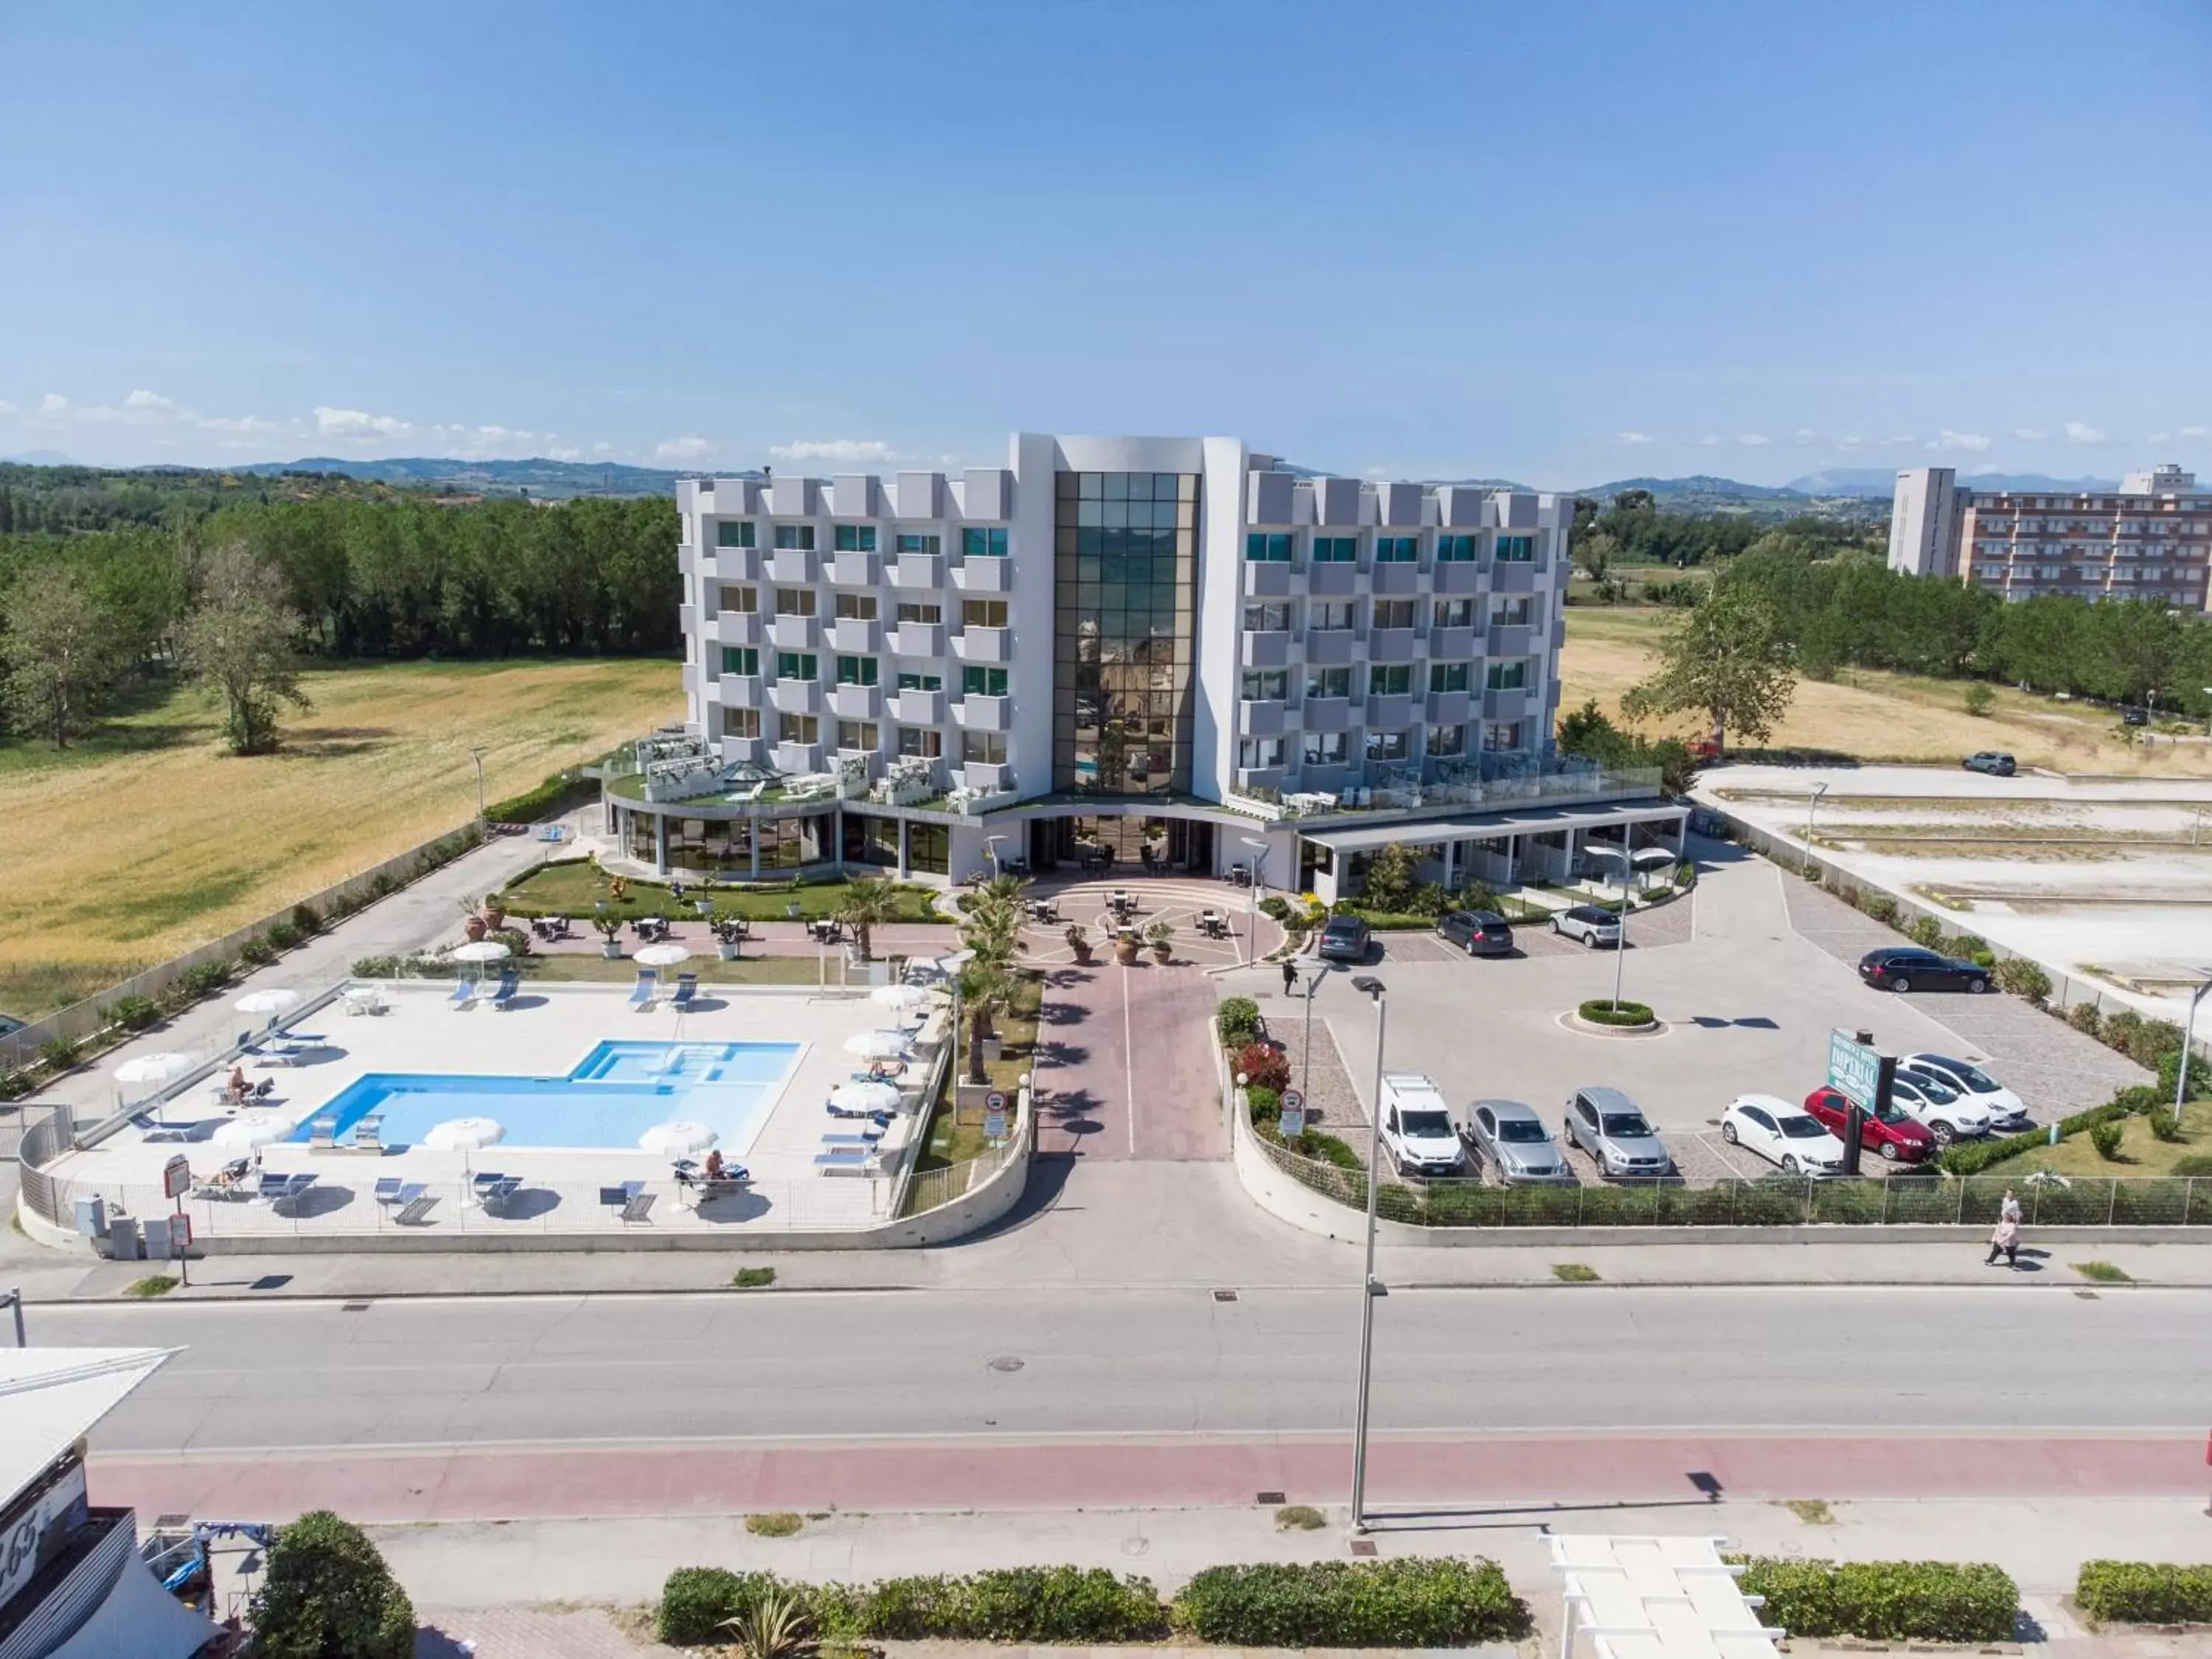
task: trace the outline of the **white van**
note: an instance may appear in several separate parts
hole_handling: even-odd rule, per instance
[[[1382,1113],[1381,1138],[1399,1174],[1424,1176],[1449,1176],[1465,1173],[1465,1154],[1447,1099],[1431,1079],[1419,1073],[1384,1073],[1379,1108]]]

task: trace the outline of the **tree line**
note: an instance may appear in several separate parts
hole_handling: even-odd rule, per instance
[[[1603,504],[1589,498],[1577,498],[1570,543],[1576,561],[1594,580],[1603,580],[1607,568],[1614,565],[1662,565],[1683,568],[1727,560],[1761,546],[1799,550],[1815,557],[1881,546],[1884,531],[1859,520],[1802,514],[1777,524],[1740,513],[1683,513],[1662,510],[1651,491],[1626,489]]]

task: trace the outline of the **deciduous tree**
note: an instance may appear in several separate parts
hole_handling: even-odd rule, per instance
[[[277,746],[279,707],[311,708],[310,699],[299,684],[299,618],[288,605],[282,575],[240,541],[221,544],[210,553],[202,568],[199,603],[180,631],[180,654],[188,673],[219,691],[227,703],[226,739],[237,755],[270,753]]]
[[[100,600],[90,582],[71,567],[57,565],[32,569],[19,580],[0,605],[0,665],[4,665],[7,698],[18,729],[39,732],[60,748],[85,730],[118,678],[130,665],[133,656],[112,608]]]
[[[1774,606],[1761,593],[1747,586],[1723,585],[1677,623],[1663,646],[1658,672],[1630,690],[1623,700],[1623,711],[1632,720],[1695,710],[1706,719],[1712,744],[1722,747],[1730,729],[1755,742],[1766,740],[1793,698],[1796,679],[1790,646],[1781,632]]]

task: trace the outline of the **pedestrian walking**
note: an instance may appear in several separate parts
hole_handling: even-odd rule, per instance
[[[2013,1190],[2008,1186],[2004,1192],[2001,1205],[2001,1218],[2017,1224],[2022,1218],[2021,1206]]]
[[[1282,963],[1283,984],[1285,995],[1295,994],[1297,981],[1297,971],[1296,963],[1286,957]]]
[[[2016,1258],[2019,1243],[2020,1227],[2015,1206],[2014,1213],[2002,1212],[1991,1235],[1990,1250],[1984,1265],[1993,1265],[2001,1253],[2005,1257],[2008,1267],[2016,1268]]]

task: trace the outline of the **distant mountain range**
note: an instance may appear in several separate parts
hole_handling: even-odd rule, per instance
[[[1815,496],[1843,496],[1889,499],[1893,495],[1896,468],[1841,468],[1810,474],[1790,482],[1789,489]],[[2109,490],[2117,487],[2118,480],[2092,477],[2061,478],[2039,474],[2012,474],[1992,471],[1977,474],[1960,473],[1959,482],[1969,487],[1991,490],[2036,491]]]
[[[291,462],[252,464],[230,470],[240,473],[270,477],[289,472],[324,472],[398,486],[434,487],[453,492],[493,495],[523,494],[561,500],[580,495],[634,496],[671,494],[677,481],[702,473],[611,463],[583,463],[546,459],[477,460],[423,457],[360,460],[315,456]]]

